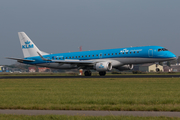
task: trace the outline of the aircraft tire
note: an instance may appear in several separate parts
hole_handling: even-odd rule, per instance
[[[91,76],[91,71],[85,71],[84,74],[86,76]]]
[[[100,72],[99,73],[100,76],[105,76],[106,75],[106,71],[102,71]]]

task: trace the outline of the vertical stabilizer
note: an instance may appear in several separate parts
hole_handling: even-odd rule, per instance
[[[18,32],[18,35],[20,40],[21,46],[24,56],[24,58],[28,57],[39,56],[38,53],[38,52],[42,54],[43,55],[48,55],[48,53],[42,52],[37,48],[37,47],[31,40],[24,32]]]

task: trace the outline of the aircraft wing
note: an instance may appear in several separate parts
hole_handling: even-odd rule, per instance
[[[90,64],[97,63],[95,61],[91,61],[79,60],[50,60],[53,62],[57,63],[61,63],[74,64]]]
[[[24,62],[22,61],[29,62],[34,62],[36,60],[25,59],[17,58],[13,58],[7,57],[6,59],[18,60],[16,61],[20,62]]]
[[[61,63],[74,64],[92,64],[96,62],[94,61],[89,61],[85,60],[87,61],[83,60],[52,60],[44,58],[39,52],[37,52],[41,58],[42,60],[47,61],[51,61],[57,63]]]

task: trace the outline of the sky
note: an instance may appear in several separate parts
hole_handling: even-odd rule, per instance
[[[0,65],[7,65],[16,63],[16,61],[5,59],[5,57],[10,57],[23,58],[22,52],[18,36],[18,32],[25,32],[41,51],[52,53],[59,53],[79,51],[79,47],[82,46],[82,51],[91,50],[106,49],[117,48],[154,45],[162,46],[173,52],[176,56],[180,56],[180,0],[27,0],[1,0],[0,3]]]

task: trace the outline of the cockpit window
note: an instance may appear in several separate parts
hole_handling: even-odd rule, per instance
[[[160,48],[162,49],[158,49],[158,52],[163,51],[168,51],[168,49],[164,48]]]
[[[169,50],[165,48],[161,49],[164,51],[168,51]]]
[[[162,49],[158,49],[158,53],[160,51],[162,51]]]

